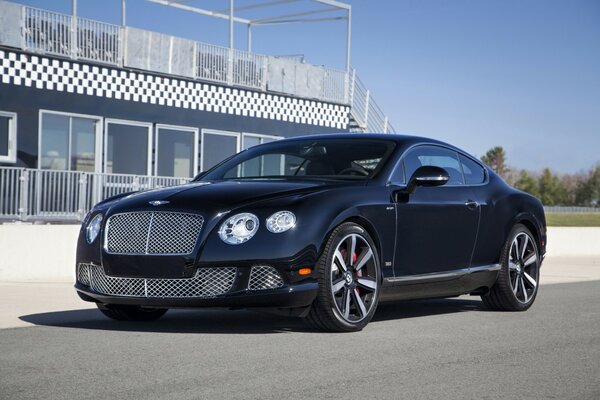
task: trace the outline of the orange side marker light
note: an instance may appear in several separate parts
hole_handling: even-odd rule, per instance
[[[310,268],[301,268],[298,272],[299,275],[310,275],[312,271],[312,269]]]

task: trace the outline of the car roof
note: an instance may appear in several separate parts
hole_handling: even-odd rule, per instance
[[[289,140],[324,139],[367,139],[390,140],[402,144],[404,148],[416,144],[437,144],[445,146],[467,154],[464,150],[460,149],[453,145],[438,140],[425,137],[396,134],[372,133],[330,133],[326,134],[314,134],[298,136],[284,139]]]

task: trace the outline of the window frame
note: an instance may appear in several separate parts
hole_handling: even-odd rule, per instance
[[[0,111],[0,116],[5,117],[9,119],[8,132],[7,154],[5,155],[0,154],[0,163],[9,163],[14,164],[17,160],[16,153],[17,155],[17,140],[18,116],[16,112]]]
[[[466,153],[446,145],[435,143],[419,143],[411,146],[404,150],[402,154],[392,170],[388,178],[387,186],[393,185],[402,186],[406,186],[410,178],[406,174],[406,169],[404,163],[406,157],[408,153],[418,147],[426,146],[433,147],[438,147],[455,153],[460,166],[464,184],[460,185],[449,185],[447,184],[439,186],[440,188],[447,187],[473,187],[486,185],[489,181],[489,175],[487,170],[480,161]],[[484,182],[477,184],[467,184],[462,164],[460,161],[460,155],[473,161],[481,167],[484,171]],[[403,183],[398,183],[391,180],[396,170],[399,166],[402,168],[402,173],[404,181]]]
[[[108,174],[107,169],[108,161],[107,163],[108,151],[108,126],[110,123],[122,125],[145,127],[147,128],[147,157],[146,176],[152,176],[152,142],[153,124],[149,122],[108,118],[104,118],[104,132],[103,139],[104,143],[103,160],[103,167],[102,169],[103,173]],[[110,175],[136,175],[134,174],[126,174],[111,172]]]
[[[285,137],[279,136],[254,133],[246,132],[242,132],[242,139],[241,148],[243,149],[247,149],[245,146],[245,138],[247,137],[258,138],[260,141],[259,145],[265,143],[261,140],[264,139],[273,139],[273,141],[282,139]]]
[[[78,118],[96,120],[95,137],[95,150],[94,173],[100,173],[103,169],[103,155],[104,151],[103,144],[103,138],[104,118],[100,116],[96,115],[67,112],[44,109],[40,109],[38,113],[38,150],[37,169],[42,169],[41,165],[42,157],[43,127],[43,115],[47,114],[63,116],[69,118],[68,146],[67,165],[66,171],[72,171],[71,168],[72,132],[72,117]]]
[[[155,155],[154,160],[154,166],[153,170],[154,176],[158,176],[159,142],[159,129],[163,129],[174,130],[186,133],[193,133],[193,161],[193,175],[188,178],[193,178],[198,174],[199,162],[198,160],[199,156],[199,146],[198,144],[200,136],[200,129],[195,127],[157,123],[154,127],[154,132],[155,136],[154,141],[154,151]]]
[[[487,168],[480,162],[473,157],[470,156],[462,152],[457,152],[459,156],[459,162],[460,164],[464,182],[465,182],[465,186],[479,186],[483,185],[487,183],[489,174],[488,173]],[[483,181],[481,183],[473,184],[467,184],[466,181],[466,176],[464,171],[464,167],[462,162],[460,159],[461,156],[473,162],[479,166],[483,171],[484,177]]]
[[[204,158],[205,140],[205,134],[215,135],[228,136],[237,138],[236,139],[236,154],[240,152],[241,146],[241,141],[242,133],[240,132],[220,130],[210,129],[201,129],[201,135],[200,148],[201,146],[200,172],[205,172],[204,164],[205,156]]]

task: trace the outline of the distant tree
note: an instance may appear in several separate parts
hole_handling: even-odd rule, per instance
[[[598,206],[600,203],[600,165],[598,165],[590,171],[587,175],[578,181],[575,191],[575,200],[578,205],[587,206]]]
[[[528,193],[533,195],[537,197],[540,195],[538,182],[536,178],[526,170],[521,170],[518,175],[514,184],[514,187],[520,190]]]
[[[480,159],[486,164],[500,176],[504,179],[506,179],[508,174],[508,169],[506,165],[506,154],[502,146],[496,146],[491,149],[487,151],[485,155]]]
[[[558,176],[554,175],[549,168],[545,168],[542,172],[539,181],[539,197],[544,205],[562,205],[565,203],[566,191],[560,182]]]
[[[579,183],[584,177],[580,174],[565,174],[559,177],[560,184],[564,191],[563,205],[568,206],[573,206],[577,205],[576,192]]]

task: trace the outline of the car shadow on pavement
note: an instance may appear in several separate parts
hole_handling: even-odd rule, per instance
[[[89,309],[71,310],[33,314],[20,316],[20,320],[39,326],[45,326],[97,330],[140,332],[185,333],[210,333],[255,334],[295,332],[314,332],[301,319],[253,311],[241,310],[210,309],[192,310],[170,310],[164,317],[157,321],[147,322],[126,322],[109,320],[96,309]],[[409,301],[380,304],[371,324],[392,320],[398,320],[469,311],[485,310],[480,301],[459,298]]]
[[[416,318],[444,314],[448,314],[469,311],[487,311],[485,307],[481,301],[470,298],[461,297],[463,298],[449,298],[418,300],[391,302],[379,304],[377,311],[372,320],[371,323],[381,322],[391,320]]]

